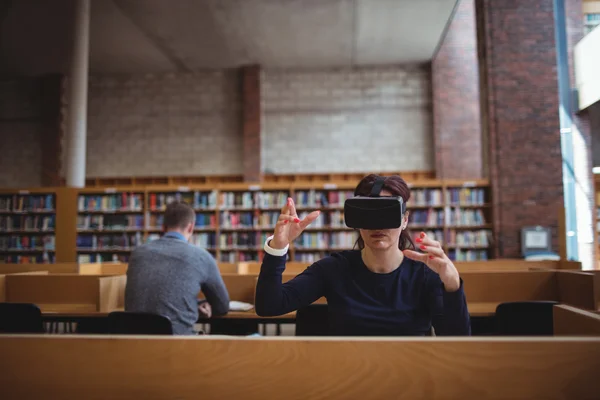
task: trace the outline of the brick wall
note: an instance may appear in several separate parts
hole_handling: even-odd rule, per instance
[[[94,76],[90,78],[87,155],[87,177],[195,175],[238,174],[243,173],[243,144],[241,122],[239,71],[212,71],[180,74],[115,76]]]
[[[482,143],[480,99],[476,25],[474,0],[460,0],[444,37],[432,62],[433,116],[436,176],[440,178],[470,179],[483,177],[485,171],[482,164]]]
[[[492,183],[497,246],[500,257],[520,257],[520,228],[529,225],[541,225],[553,228],[553,248],[558,251],[557,234],[559,212],[563,205],[562,161],[558,112],[558,92],[554,27],[553,0],[526,1],[512,0],[499,1],[483,0],[480,4],[485,18],[484,25],[486,80],[486,91],[490,152],[490,178]]]
[[[262,85],[264,170],[268,173],[298,173],[351,171],[434,170],[432,135],[430,69],[422,66],[397,66],[376,68],[315,70],[307,71],[281,70],[265,70]]]
[[[21,187],[41,187],[41,140],[42,124],[40,119],[39,83],[34,79],[6,80],[0,84],[0,187],[12,188]]]

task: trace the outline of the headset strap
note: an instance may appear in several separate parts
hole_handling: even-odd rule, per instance
[[[375,197],[379,196],[382,189],[385,181],[384,177],[379,176],[374,183],[370,194],[371,197]]]

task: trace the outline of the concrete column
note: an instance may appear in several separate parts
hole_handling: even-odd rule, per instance
[[[67,136],[66,144],[67,148],[66,169],[66,184],[70,187],[85,187],[86,169],[87,102],[88,90],[89,27],[90,19],[90,0],[76,0],[73,48],[69,81],[69,88],[70,92],[69,101]]]

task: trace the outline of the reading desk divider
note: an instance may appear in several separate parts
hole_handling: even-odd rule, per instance
[[[126,279],[125,275],[89,275],[67,274],[28,275],[17,274],[5,276],[6,302],[33,303],[39,307],[43,313],[59,313],[63,312],[90,313],[107,313],[124,307],[124,296]]]

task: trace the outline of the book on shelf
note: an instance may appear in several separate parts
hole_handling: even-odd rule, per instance
[[[217,191],[178,191],[176,192],[152,193],[149,194],[149,209],[152,211],[163,211],[167,205],[174,201],[182,201],[188,204],[192,207],[197,210],[205,209],[209,210],[215,208],[217,203]]]
[[[44,252],[37,254],[29,254],[25,255],[21,254],[0,254],[0,263],[30,264],[48,264],[55,263],[55,257],[54,253],[50,252]]]
[[[20,195],[14,194],[12,195],[0,195],[0,211],[11,212],[34,212],[47,211],[51,212],[55,210],[54,194],[34,194]]]
[[[445,214],[443,210],[429,209],[425,210],[411,210],[409,214],[409,223],[408,227],[410,228],[411,225],[424,226],[443,226],[444,222]]]
[[[460,231],[450,230],[448,236],[448,243],[454,246],[475,247],[485,247],[489,246],[489,241],[490,231],[486,230]]]
[[[0,236],[0,249],[7,251],[55,251],[55,235],[11,235],[9,236]]]
[[[88,212],[92,211],[103,212],[128,211],[137,212],[141,212],[143,208],[143,195],[139,193],[135,193],[121,192],[122,193],[110,194],[80,194],[78,198],[78,210],[81,212]]]
[[[486,223],[484,214],[482,210],[478,209],[469,209],[453,208],[445,215],[447,216],[446,221],[447,225],[452,226],[474,226],[483,225]]]
[[[219,193],[219,209],[263,209],[282,208],[290,194],[286,191],[225,191]]]
[[[339,250],[346,249],[352,249],[358,237],[356,233],[352,231],[344,232],[309,232],[305,231],[294,241],[294,250],[318,250],[335,249]]]
[[[44,232],[53,231],[55,228],[55,215],[0,215],[0,232],[21,231]]]
[[[411,189],[411,197],[407,203],[407,207],[415,206],[420,207],[429,206],[434,207],[443,205],[443,198],[441,189]]]
[[[446,192],[446,204],[453,205],[485,205],[485,189],[481,188],[448,188]]]
[[[200,213],[196,212],[195,228],[199,229],[204,228],[214,228],[216,225],[216,216],[212,213]],[[148,216],[147,222],[148,221],[146,229],[155,230],[162,230],[164,218],[162,214],[153,214]]]
[[[135,233],[107,234],[100,235],[94,234],[78,234],[76,244],[78,251],[94,251],[117,250],[127,251],[143,243],[143,237],[140,231]]]
[[[116,215],[110,214],[108,215],[78,215],[77,220],[77,226],[78,230],[116,231],[131,230],[141,230],[144,226],[144,215]]]
[[[475,250],[469,249],[471,250],[457,249],[450,249],[448,253],[448,257],[453,261],[483,261],[488,260],[488,250]]]
[[[353,191],[323,190],[309,189],[311,190],[300,190],[296,191],[294,201],[297,208],[328,208],[343,207],[345,200],[354,196]]]

